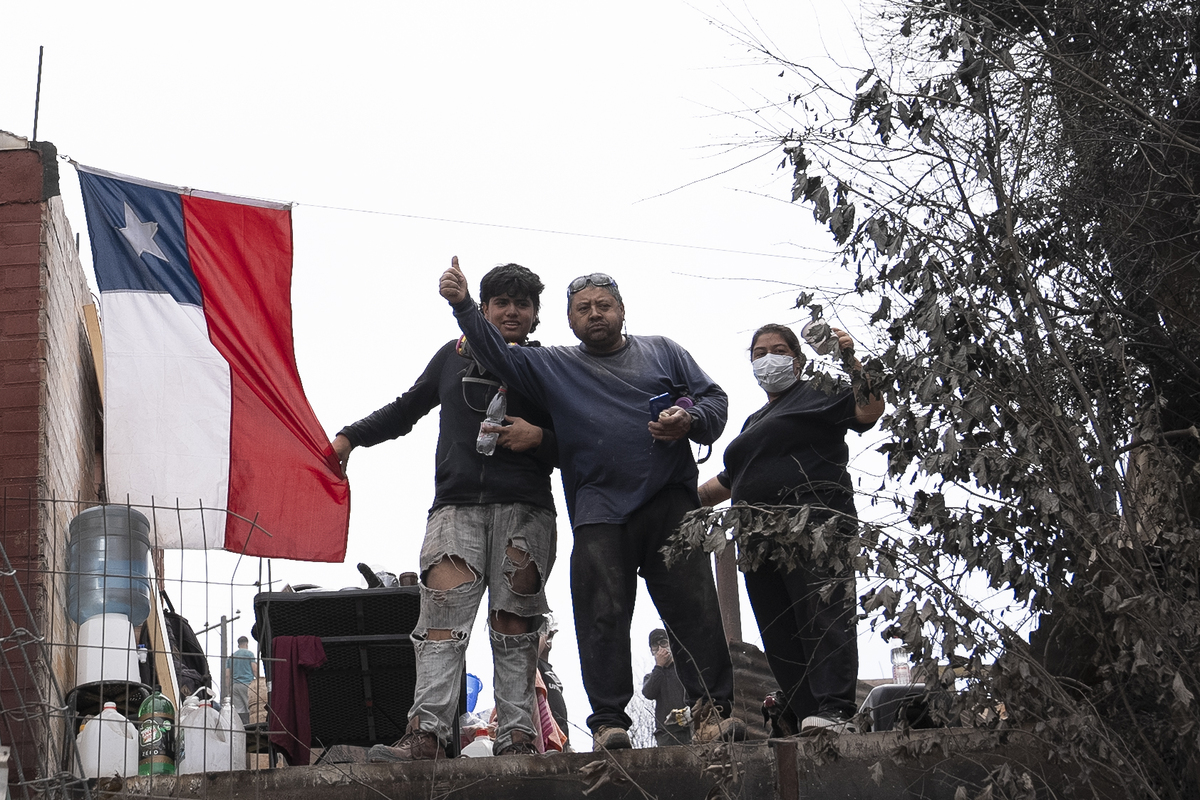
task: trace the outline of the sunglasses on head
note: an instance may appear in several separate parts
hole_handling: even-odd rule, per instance
[[[590,285],[600,288],[612,287],[613,289],[617,289],[617,282],[610,276],[603,273],[593,273],[588,275],[579,277],[575,279],[569,284],[568,291],[568,298]]]

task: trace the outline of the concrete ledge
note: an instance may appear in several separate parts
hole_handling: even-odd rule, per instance
[[[379,798],[482,797],[497,800],[527,800],[531,798],[579,798],[591,787],[588,797],[597,800],[645,797],[661,799],[721,797],[798,799],[803,798],[924,798],[953,800],[961,785],[974,797],[991,772],[1007,764],[1033,797],[1123,797],[1115,784],[1082,784],[1077,773],[1052,764],[1032,736],[1014,732],[943,730],[903,734],[885,733],[765,741],[726,746],[659,748],[601,753],[469,759],[403,764],[335,764],[264,771],[130,779],[121,791],[100,796],[204,798],[375,800]]]

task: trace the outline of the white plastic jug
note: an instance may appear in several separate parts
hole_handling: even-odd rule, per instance
[[[186,699],[179,716],[177,772],[181,774],[220,771],[228,771],[230,767],[230,745],[226,731],[220,730],[219,715],[209,700],[197,701],[194,695]]]
[[[247,760],[246,753],[246,736],[245,729],[240,716],[234,707],[232,697],[225,697],[219,716],[219,729],[226,733],[230,757],[230,764],[229,769],[236,770],[246,769]]]
[[[98,716],[91,718],[77,737],[77,746],[82,767],[82,777],[91,778],[118,776],[136,776],[138,772],[138,736],[136,726],[118,712],[114,703],[107,702]]]

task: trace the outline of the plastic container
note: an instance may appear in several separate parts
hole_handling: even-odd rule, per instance
[[[125,777],[136,776],[139,770],[139,740],[137,728],[116,709],[115,703],[107,701],[98,716],[91,718],[83,727],[76,740],[80,763],[76,767],[77,773],[86,778],[95,778],[117,776]]]
[[[141,625],[148,616],[150,605],[150,588],[148,558],[150,542],[148,521],[140,512],[126,506],[110,505],[90,508],[76,516],[69,524],[70,543],[68,553],[68,615],[79,625],[100,614],[124,614],[132,625]]]
[[[229,749],[229,769],[236,770],[246,769],[246,736],[245,729],[240,716],[234,707],[232,697],[226,697],[223,702],[219,716],[219,728],[226,733]]]
[[[498,425],[503,425],[506,414],[506,388],[501,386],[489,404],[485,421],[481,425],[480,433],[477,438],[477,451],[484,455],[490,456],[494,454],[499,434],[495,432],[483,432],[483,424]]]
[[[891,658],[893,673],[893,683],[899,685],[908,685],[912,683],[911,667],[908,659],[908,655],[906,649],[902,647],[898,647],[891,650]]]
[[[460,755],[464,757],[489,757],[493,756],[494,740],[490,738],[485,730],[465,747],[461,751]]]
[[[173,704],[161,693],[161,686],[155,686],[154,692],[140,705],[138,726],[139,744],[138,775],[144,776],[156,774],[176,774],[176,744],[175,711]]]
[[[469,673],[466,676],[466,689],[467,693],[466,702],[467,712],[474,712],[478,697],[482,689],[482,680],[473,674]]]
[[[140,673],[133,626],[124,614],[101,614],[90,618],[80,626],[76,656],[76,686],[102,681],[140,682]]]
[[[209,700],[199,700],[193,695],[186,700],[180,712],[178,725],[179,737],[177,769],[179,774],[227,771],[231,769],[231,756],[227,730],[222,730],[220,726],[220,715]]]

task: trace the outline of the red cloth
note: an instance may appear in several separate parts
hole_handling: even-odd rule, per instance
[[[270,742],[282,751],[290,765],[308,765],[310,760],[311,725],[307,670],[322,666],[327,660],[321,639],[316,636],[301,636],[279,636],[272,640],[272,666],[270,696],[268,704],[268,722],[270,733]]]

